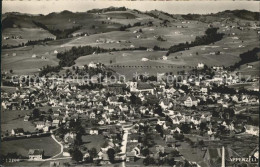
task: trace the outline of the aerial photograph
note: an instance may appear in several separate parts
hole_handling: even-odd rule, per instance
[[[167,167],[258,167],[259,159],[259,121],[260,27],[260,1],[156,1],[66,0],[16,1],[2,0],[1,73],[1,124],[0,165],[19,167],[67,167],[71,166],[138,167],[148,166]]]

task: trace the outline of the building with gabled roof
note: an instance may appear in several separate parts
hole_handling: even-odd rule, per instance
[[[44,150],[42,149],[30,149],[28,153],[29,159],[29,160],[33,161],[42,160],[44,155]]]

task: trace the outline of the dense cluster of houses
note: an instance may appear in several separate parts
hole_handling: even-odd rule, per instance
[[[123,83],[119,81],[115,84],[103,83],[103,88],[97,89],[81,89],[77,83],[67,82],[60,82],[56,80],[44,78],[39,82],[32,83],[29,88],[25,87],[21,84],[13,93],[1,92],[2,101],[1,103],[3,110],[27,110],[44,107],[53,108],[49,111],[44,111],[43,120],[36,119],[31,115],[26,115],[23,121],[31,121],[35,124],[35,129],[44,132],[50,132],[51,129],[57,129],[62,125],[66,128],[70,128],[70,122],[84,118],[92,123],[92,128],[89,128],[85,131],[90,135],[97,135],[101,134],[107,137],[108,141],[105,146],[98,150],[98,155],[93,159],[105,164],[110,163],[107,153],[108,149],[113,148],[120,147],[121,141],[113,140],[113,136],[122,135],[122,129],[118,128],[116,132],[112,132],[109,128],[104,129],[103,126],[120,124],[131,121],[136,123],[137,128],[141,123],[137,121],[143,118],[156,118],[155,126],[160,126],[163,130],[163,140],[167,143],[172,143],[174,134],[178,134],[187,133],[183,131],[183,123],[188,126],[192,133],[196,134],[201,129],[203,136],[208,136],[208,140],[217,140],[220,130],[235,133],[245,133],[258,136],[259,131],[258,127],[242,120],[232,120],[234,115],[244,111],[240,106],[251,104],[259,104],[259,96],[244,94],[223,94],[212,91],[213,84],[222,85],[234,84],[238,79],[236,75],[232,75],[225,71],[220,67],[214,67],[215,74],[211,79],[194,78],[180,81],[178,86],[170,85],[163,79],[158,82],[150,81],[151,82],[130,81]],[[126,160],[131,162],[135,157],[139,158],[145,156],[141,153],[143,148],[139,141],[140,135],[140,131],[131,128],[128,136]],[[75,141],[77,133],[72,132],[67,132],[62,140],[64,147],[63,156],[70,156],[69,150]],[[43,154],[43,150],[29,150],[29,159],[34,160],[42,159]],[[171,152],[160,145],[157,145],[154,151],[149,153],[155,156],[159,152]],[[11,130],[11,135],[16,136],[25,135],[24,130],[20,128]],[[98,68],[97,64],[91,62],[90,68]],[[205,67],[203,63],[198,63],[198,69],[202,69]],[[89,157],[89,152],[85,150],[84,157]],[[213,114],[213,111],[217,112],[217,116]],[[202,124],[206,125],[202,131]],[[119,155],[115,158],[123,158]],[[232,110],[227,112],[227,109]]]

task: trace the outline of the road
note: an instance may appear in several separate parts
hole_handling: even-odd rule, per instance
[[[60,147],[60,152],[54,156],[48,159],[52,159],[62,154],[63,152],[63,148],[64,150],[63,144],[58,141],[53,134],[51,136],[55,142],[59,144],[61,148]]]
[[[123,127],[124,132],[122,141],[121,145],[122,143],[121,150],[120,154],[123,155],[124,159],[123,157],[124,160],[126,159],[126,152],[127,144],[128,136],[128,132],[133,126],[129,127],[126,127],[128,128]],[[126,161],[123,161],[122,163],[122,167],[126,167],[125,162]]]

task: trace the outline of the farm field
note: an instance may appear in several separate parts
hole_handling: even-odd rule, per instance
[[[77,66],[78,64],[79,66],[83,65],[88,64],[91,62],[100,62],[106,65],[115,65],[125,63],[129,63],[129,65],[135,65],[135,63],[140,62],[143,58],[147,58],[149,62],[149,60],[158,60],[163,57],[166,53],[165,51],[150,52],[146,51],[141,51],[137,50],[135,51],[123,51],[106,53],[90,55],[84,56],[79,58],[75,61]],[[113,62],[111,63],[110,64],[110,59]]]
[[[48,38],[52,38],[55,39],[56,37],[52,34],[45,30],[38,28],[8,28],[4,30],[2,34],[2,44],[5,45],[17,45],[28,42],[30,40],[36,40]],[[23,38],[21,39],[14,39],[10,38],[13,36],[20,36]],[[4,37],[8,37],[11,39],[5,40],[4,40]]]
[[[130,28],[125,31],[115,31],[87,36],[79,37],[63,45],[66,46],[81,46],[88,45],[99,46],[103,48],[109,48],[113,49],[114,48],[119,49],[126,48],[130,48],[131,45],[134,45],[134,47],[143,47],[152,48],[156,45],[163,48],[168,48],[175,44],[188,42],[193,41],[198,34],[203,35],[206,29],[207,25],[203,24],[197,25],[197,22],[192,22],[188,24],[188,28],[184,28],[176,27],[182,25],[177,23],[172,23],[167,27],[160,27],[156,25],[154,26],[141,26]],[[154,36],[160,36],[167,41],[158,41]],[[134,32],[139,30],[142,29],[142,32],[138,32],[134,33]],[[97,40],[101,41],[103,42],[97,42]],[[120,43],[116,42],[120,41]],[[193,33],[196,32],[196,34]]]
[[[44,154],[46,157],[50,157],[55,155],[59,153],[60,151],[60,146],[50,137],[41,137],[37,138],[30,138],[22,139],[7,141],[2,142],[1,153],[5,154],[10,153],[17,152],[17,153],[22,155],[23,156],[28,157],[28,153],[29,149],[44,149]]]
[[[255,38],[255,32],[253,31],[249,31],[245,34],[242,35],[244,36],[248,36],[252,38],[247,40],[243,42],[242,41],[244,40],[236,40],[234,43],[232,37],[226,37],[220,41],[216,42],[213,44],[205,46],[199,46],[190,48],[190,49],[183,52],[179,52],[173,53],[169,55],[169,59],[175,59],[175,57],[184,61],[188,64],[192,66],[197,65],[198,62],[201,62],[207,64],[208,66],[219,65],[229,66],[234,64],[240,60],[239,55],[240,54],[257,47],[257,38]],[[219,50],[220,54],[218,55],[214,53],[218,52]],[[239,47],[242,46],[244,47]]]
[[[58,60],[55,53],[54,52],[56,49],[59,53],[62,49],[63,52],[66,48],[61,48],[56,45],[51,45],[47,46],[41,45],[38,45],[34,46],[30,46],[12,49],[8,49],[2,50],[2,57],[1,68],[3,72],[8,71],[12,69],[14,74],[33,74],[39,72],[39,68],[43,68],[42,67],[47,65],[54,66],[58,65]],[[33,57],[34,54],[37,57]]]
[[[236,71],[234,72],[238,72],[242,75],[250,75],[251,77],[255,76],[259,76],[260,72],[260,61],[256,61],[258,62],[254,62],[243,65]],[[253,67],[250,67],[251,66]]]
[[[91,62],[100,62],[104,64],[108,67],[114,70],[118,73],[124,75],[128,78],[130,79],[132,78],[134,73],[143,73],[147,72],[151,75],[155,75],[158,73],[169,72],[173,72],[176,74],[177,70],[181,70],[186,64],[187,63],[179,59],[170,61],[168,60],[162,60],[162,57],[167,53],[164,51],[152,51],[154,52],[135,50],[137,51],[123,51],[107,53],[97,54],[93,55],[89,55],[78,58],[75,62],[77,66],[82,66],[90,63]],[[146,60],[147,61],[142,61],[142,60]],[[112,61],[112,63],[109,62]]]

